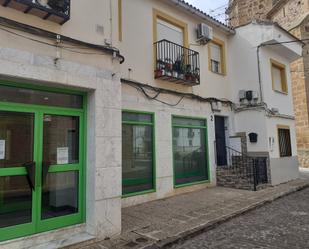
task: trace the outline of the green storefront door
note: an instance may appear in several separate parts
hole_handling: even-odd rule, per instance
[[[73,95],[65,93],[10,87],[0,85],[0,241],[11,239],[59,228],[83,222],[84,218],[83,208],[84,202],[83,194],[84,178],[83,170],[84,166],[84,119],[83,96]]]

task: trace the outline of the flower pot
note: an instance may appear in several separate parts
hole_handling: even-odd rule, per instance
[[[174,78],[178,78],[178,72],[174,71],[173,70],[172,75]]]
[[[158,78],[163,76],[164,75],[163,72],[165,70],[158,69],[156,70],[155,71],[155,77]]]

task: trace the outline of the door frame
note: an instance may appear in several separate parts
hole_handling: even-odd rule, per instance
[[[228,161],[228,156],[226,151],[226,147],[228,143],[228,141],[226,135],[226,128],[228,124],[227,120],[228,118],[227,116],[215,115],[214,118],[215,137],[215,142],[216,140],[215,146],[216,158],[216,163],[217,167],[226,166],[226,165],[219,165],[218,162],[219,152],[217,147],[218,145],[216,130],[217,130],[217,121],[216,123],[217,118],[219,118],[223,119],[224,123],[224,133],[225,155],[225,160],[227,165]]]
[[[30,223],[17,225],[4,228],[0,228],[0,242],[26,236],[61,228],[85,222],[86,212],[86,191],[85,187],[86,179],[86,160],[87,124],[86,120],[87,114],[87,97],[86,93],[72,90],[38,86],[27,84],[20,84],[13,82],[4,82],[0,81],[0,85],[12,87],[39,90],[49,92],[60,93],[77,94],[83,97],[83,105],[82,109],[38,105],[32,104],[27,104],[12,102],[0,102],[0,111],[30,113],[34,113],[34,128],[33,159],[36,163],[35,191],[32,192],[32,222]],[[44,220],[41,220],[42,174],[43,146],[43,118],[45,114],[64,116],[77,116],[80,118],[79,123],[79,163],[66,165],[64,170],[62,165],[52,165],[48,171],[51,173],[74,171],[79,171],[78,194],[78,213]],[[0,169],[0,176],[22,176],[27,174],[25,169],[17,168]]]

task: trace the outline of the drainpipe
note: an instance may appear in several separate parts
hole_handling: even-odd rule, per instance
[[[264,102],[263,98],[262,85],[261,68],[260,53],[260,49],[262,46],[263,45],[259,45],[257,48],[257,54],[258,70],[258,79],[259,83],[260,97],[260,102],[262,103]]]

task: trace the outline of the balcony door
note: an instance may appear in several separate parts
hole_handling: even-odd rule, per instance
[[[83,114],[82,110],[6,102],[2,101],[0,105],[0,241],[3,241],[67,226],[83,222],[83,140]],[[40,99],[36,94],[37,92],[30,90],[33,95],[32,101]],[[47,92],[45,98],[60,97]],[[5,100],[11,100],[12,95],[7,95]],[[17,101],[21,102],[21,96],[17,94]],[[12,89],[18,92],[19,89]],[[25,102],[30,100],[25,98]]]
[[[175,43],[181,46],[185,45],[184,44],[184,33],[183,29],[172,24],[168,22],[158,19],[157,22],[157,39],[158,41],[165,40]]]

